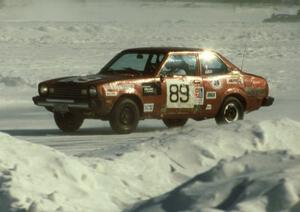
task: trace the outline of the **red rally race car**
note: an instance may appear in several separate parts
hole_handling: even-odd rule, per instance
[[[214,118],[218,124],[230,123],[244,118],[244,112],[250,112],[258,109],[262,106],[269,106],[273,104],[274,98],[269,96],[269,90],[267,82],[264,78],[244,72],[220,54],[212,50],[192,48],[162,47],[164,48],[140,48],[124,50],[118,54],[102,68],[100,72],[94,75],[65,77],[42,82],[38,86],[39,95],[33,98],[34,104],[44,107],[54,114],[54,119],[57,125],[62,131],[69,132],[78,130],[85,119],[94,119],[109,120],[112,129],[118,133],[129,133],[135,130],[140,119],[162,119],[167,127],[174,127],[183,126],[189,118],[199,120]]]

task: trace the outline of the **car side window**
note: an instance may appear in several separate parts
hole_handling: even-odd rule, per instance
[[[155,54],[150,54],[149,57],[148,61],[145,68],[145,72],[144,74],[148,75],[152,75],[158,68],[163,60],[165,56],[164,54],[157,54],[153,53]]]
[[[150,63],[153,64],[157,64],[161,63],[164,57],[164,54],[153,54],[151,58],[151,59]]]
[[[214,54],[210,52],[204,52],[200,54],[200,59],[202,74],[207,75],[215,75],[224,74],[228,72],[228,69],[224,62],[218,57]]]
[[[196,55],[187,55],[175,54],[169,56],[165,64],[161,70],[161,75],[179,75],[186,76],[184,75],[191,76],[195,76],[196,70],[196,66],[197,62]]]

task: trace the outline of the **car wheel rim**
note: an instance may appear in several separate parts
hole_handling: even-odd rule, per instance
[[[120,120],[122,124],[127,125],[129,125],[133,123],[134,119],[134,115],[132,109],[128,108],[130,107],[125,107],[121,112],[120,116]]]
[[[235,121],[237,121],[239,117],[239,111],[237,107],[234,103],[228,103],[230,104],[226,105],[224,112],[224,117],[226,122],[229,123]]]

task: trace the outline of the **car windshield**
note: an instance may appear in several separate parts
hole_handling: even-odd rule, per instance
[[[165,55],[158,53],[124,53],[126,54],[122,54],[118,55],[110,62],[99,72],[102,74],[124,74],[122,73],[139,74],[141,75],[153,73],[157,68],[163,59]]]

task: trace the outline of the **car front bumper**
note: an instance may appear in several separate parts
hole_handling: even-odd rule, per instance
[[[36,96],[32,98],[34,103],[35,104],[39,106],[43,106],[47,108],[53,109],[55,111],[59,111],[64,112],[69,110],[78,109],[88,110],[99,109],[101,108],[101,102],[97,99],[83,99],[78,100],[70,99],[51,98],[47,97]]]
[[[271,106],[272,105],[274,101],[274,97],[269,96],[265,98],[264,97],[262,104],[262,106]]]

